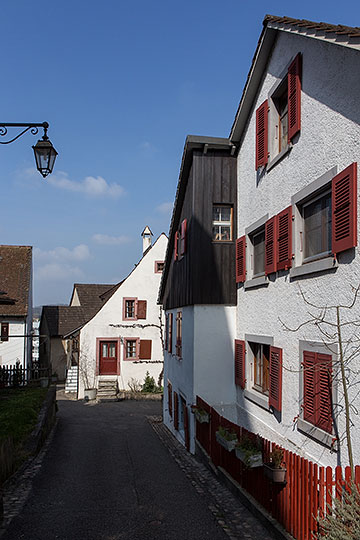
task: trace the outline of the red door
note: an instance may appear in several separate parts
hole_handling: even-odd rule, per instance
[[[101,341],[100,344],[100,356],[99,369],[100,375],[117,375],[117,352],[118,346],[117,341]]]

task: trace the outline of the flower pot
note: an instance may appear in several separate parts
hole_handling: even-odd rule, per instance
[[[226,439],[217,432],[216,433],[216,439],[219,444],[228,451],[230,452],[234,449],[237,442],[238,442],[237,439],[238,438],[231,440]]]
[[[265,476],[267,476],[272,482],[277,483],[285,483],[286,481],[286,475],[287,469],[285,468],[275,468],[268,464],[264,464],[264,470]]]
[[[84,392],[84,398],[86,401],[93,400],[96,398],[96,389],[85,389]]]
[[[253,468],[259,467],[263,465],[262,454],[261,452],[258,452],[251,455],[247,455],[241,448],[235,448],[235,453],[237,458],[243,462],[246,467]]]
[[[204,423],[208,424],[210,421],[210,414],[207,412],[206,411],[201,413],[199,410],[195,410],[194,412],[196,420],[200,423]]]

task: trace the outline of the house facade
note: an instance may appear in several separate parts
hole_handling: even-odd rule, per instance
[[[235,146],[227,139],[208,137],[190,136],[186,139],[172,220],[166,260],[159,298],[166,312],[164,388],[164,423],[187,448],[194,452],[194,419],[189,409],[198,393],[213,404],[235,400],[235,388],[233,384],[232,344],[235,336],[236,301],[235,262],[236,215],[237,211],[236,186],[236,167]]]
[[[14,366],[19,365],[24,368],[30,368],[32,360],[32,246],[16,246],[0,245],[0,252],[0,337],[0,366]]]
[[[162,343],[163,321],[162,309],[156,304],[167,244],[167,237],[163,232],[153,245],[151,241],[152,232],[147,226],[142,233],[143,243],[143,256],[128,277],[120,283],[116,290],[93,317],[79,329],[78,335],[79,357],[79,374],[78,397],[83,399],[85,388],[97,388],[98,397],[107,388],[112,387],[116,396],[116,389],[129,390],[129,384],[143,384],[147,370],[157,383],[163,368],[163,347]]]
[[[238,285],[235,359],[236,408],[233,413],[237,423],[288,449],[323,465],[347,465],[347,446],[344,442],[346,417],[341,372],[338,329],[341,329],[350,403],[356,407],[359,403],[354,384],[359,366],[354,335],[355,327],[349,323],[360,319],[360,302],[355,302],[351,310],[340,309],[343,326],[337,327],[336,306],[350,306],[354,300],[360,273],[360,259],[358,245],[358,213],[357,162],[359,158],[360,116],[358,101],[359,40],[355,36],[357,30],[329,26],[325,29],[310,22],[268,16],[230,136],[233,143],[239,145],[237,172],[238,178],[238,204],[237,279]],[[360,438],[360,426],[353,416],[352,434],[354,442]],[[354,444],[355,463],[360,463],[360,450]]]
[[[201,215],[197,228],[204,228],[203,208],[221,202],[206,196],[191,203],[189,216],[180,196],[186,149],[176,198],[160,299],[163,303],[169,324],[165,369],[168,391],[164,404],[164,421],[193,452],[194,432],[191,414],[182,435],[180,412],[199,397],[229,421],[322,466],[348,465],[347,445],[344,441],[346,421],[344,392],[342,382],[341,359],[343,352],[349,404],[359,406],[355,382],[358,369],[356,326],[360,313],[357,291],[359,277],[357,160],[359,155],[360,116],[358,104],[359,29],[266,15],[263,28],[228,141],[229,147],[236,147],[236,199],[234,206],[236,241],[234,248],[236,295],[231,306],[225,301],[214,302],[220,311],[226,306],[235,313],[234,332],[223,330],[218,336],[219,320],[213,305],[206,325],[203,312],[208,308],[183,293],[195,282],[199,298],[209,290],[220,295],[221,286],[209,287],[204,268],[196,281],[194,265],[188,270],[180,257],[183,221]],[[360,426],[355,415],[351,415],[354,461],[359,464],[360,452],[356,443],[360,436]],[[187,235],[186,250],[201,253],[204,237]],[[213,167],[215,181],[224,186],[221,167]],[[221,219],[212,223],[214,234],[221,233]],[[221,268],[232,275],[232,264]],[[202,345],[196,348],[198,330]],[[340,327],[336,322],[339,305]],[[341,331],[342,350],[339,341],[339,327]],[[210,263],[211,269],[220,267]]]

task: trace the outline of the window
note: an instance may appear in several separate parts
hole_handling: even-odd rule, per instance
[[[181,223],[180,230],[175,231],[174,240],[174,261],[181,260],[184,256],[187,250],[187,219],[183,219]]]
[[[5,322],[4,322],[2,323],[1,324],[1,337],[0,341],[3,342],[8,341],[9,339],[9,323]]]
[[[124,360],[138,360],[139,358],[139,338],[124,338]]]
[[[212,235],[213,241],[220,241],[218,242],[231,241],[232,239],[232,226],[233,210],[230,205],[213,205],[213,218]]]
[[[123,298],[123,320],[129,320],[146,319],[147,313],[147,300],[139,300],[136,298]]]
[[[274,164],[289,150],[292,139],[301,130],[301,54],[298,54],[288,67],[285,77],[270,92],[268,98],[260,105],[256,111],[256,141],[255,164],[256,170],[268,164],[268,168]]]
[[[269,391],[269,345],[257,343],[249,343],[250,348],[253,359],[253,367],[254,371],[253,376],[253,388],[258,391],[268,395]]]
[[[178,310],[176,317],[176,356],[181,357],[182,355],[182,312]]]
[[[168,316],[168,326],[167,345],[167,351],[170,353],[172,353],[172,339],[173,321],[173,313],[169,313]]]
[[[164,261],[155,261],[155,273],[162,273],[164,266]]]
[[[328,191],[303,204],[301,208],[303,223],[303,250],[304,262],[310,260],[331,254],[331,248],[332,228],[331,193],[329,189]]]
[[[265,274],[265,228],[263,228],[251,236],[251,241],[253,248],[253,277],[256,277]]]

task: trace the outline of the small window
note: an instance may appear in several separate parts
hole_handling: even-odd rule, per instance
[[[137,338],[133,339],[126,338],[124,344],[125,360],[137,360],[138,358],[138,340]]]
[[[224,242],[232,240],[232,218],[233,210],[230,205],[213,205],[213,219],[212,236],[214,241]]]
[[[303,254],[304,262],[310,261],[318,258],[327,256],[331,254],[332,224],[331,193],[332,192],[328,191],[302,205],[301,210],[303,221],[303,229],[302,233],[303,239]]]
[[[136,320],[137,318],[137,298],[124,298],[123,301],[123,320]]]
[[[262,229],[253,235],[252,235],[251,239],[253,247],[253,270],[254,274],[253,277],[264,275],[265,271],[265,228]]]
[[[269,367],[270,349],[269,345],[249,342],[250,348],[253,359],[254,379],[254,383],[253,388],[258,391],[264,394],[269,395]]]
[[[162,273],[162,272],[164,268],[164,261],[155,261],[155,273]]]
[[[282,83],[277,91],[277,94],[272,97],[273,102],[277,113],[277,118],[275,124],[275,139],[277,142],[277,152],[279,153],[287,149],[288,145],[288,91],[287,80]]]
[[[5,342],[9,340],[9,323],[3,322],[5,323],[1,323],[1,337],[0,341],[3,342]]]

